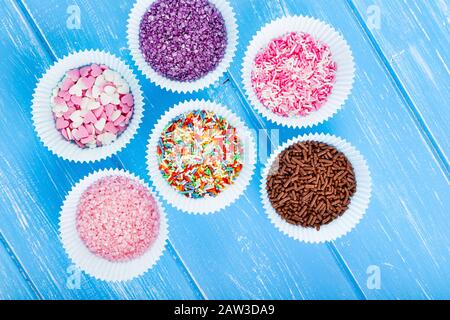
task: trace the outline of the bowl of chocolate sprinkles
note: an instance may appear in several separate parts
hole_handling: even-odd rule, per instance
[[[223,75],[233,59],[237,46],[238,35],[236,18],[232,8],[226,0],[138,0],[130,12],[127,32],[128,44],[133,59],[143,74],[152,82],[164,89],[180,93],[193,92],[210,86]]]
[[[369,204],[371,193],[371,179],[369,169],[364,158],[354,147],[344,140],[333,135],[317,134],[312,134],[298,137],[288,141],[273,153],[262,173],[261,190],[261,195],[264,207],[272,223],[282,232],[295,239],[307,242],[316,243],[333,240],[346,234],[356,226],[363,216]]]

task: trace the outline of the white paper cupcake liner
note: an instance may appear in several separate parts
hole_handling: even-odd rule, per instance
[[[108,169],[95,172],[90,174],[77,183],[67,195],[61,208],[60,221],[60,236],[63,247],[74,264],[86,273],[95,278],[101,280],[114,282],[130,280],[143,274],[158,262],[163,253],[168,236],[168,224],[166,215],[157,195],[151,190],[145,182],[134,175],[126,171],[115,169]],[[129,261],[113,262],[96,255],[89,250],[83,242],[77,231],[76,224],[77,208],[80,198],[84,191],[96,181],[107,176],[122,176],[133,179],[147,187],[154,197],[159,209],[160,217],[160,229],[157,237],[148,250],[142,255]]]
[[[357,149],[343,139],[333,135],[323,134],[307,134],[289,140],[280,146],[270,157],[267,164],[262,171],[261,188],[260,190],[262,202],[265,210],[270,220],[278,230],[294,239],[310,243],[320,243],[334,240],[348,233],[357,225],[364,215],[369,204],[372,191],[371,178],[368,166],[364,158]],[[356,192],[352,197],[348,208],[343,215],[334,220],[328,224],[321,226],[320,230],[294,225],[284,221],[271,205],[266,189],[266,182],[271,168],[280,153],[288,147],[300,141],[316,141],[325,143],[333,146],[344,154],[352,164],[354,170],[356,181]]]
[[[145,60],[140,48],[139,40],[140,24],[143,16],[148,10],[150,5],[157,0],[137,0],[129,15],[127,31],[128,46],[132,56],[139,70],[152,82],[164,89],[175,92],[182,93],[191,93],[208,87],[217,81],[226,71],[230,65],[234,57],[237,48],[238,38],[238,29],[234,11],[227,0],[208,0],[214,4],[221,13],[224,19],[227,33],[227,47],[223,59],[216,68],[203,77],[197,80],[184,82],[168,79],[154,70]]]
[[[260,29],[253,38],[247,48],[243,63],[242,70],[243,83],[245,92],[249,99],[252,106],[267,119],[279,125],[296,128],[305,127],[311,127],[321,123],[332,117],[337,111],[341,109],[351,92],[354,80],[355,66],[351,50],[345,39],[331,26],[319,20],[310,17],[300,16],[293,16],[280,18],[271,22]],[[328,97],[327,102],[319,109],[305,116],[285,117],[275,114],[263,105],[258,98],[252,86],[251,77],[255,58],[261,49],[265,48],[272,39],[282,36],[288,32],[303,32],[311,34],[314,38],[326,44],[330,47],[333,59],[337,65],[336,79],[333,88],[332,92]]]
[[[35,129],[39,137],[43,143],[51,152],[64,159],[76,162],[92,162],[102,160],[118,152],[128,144],[136,133],[139,127],[143,117],[144,105],[141,87],[135,75],[129,66],[113,55],[102,51],[95,50],[86,50],[71,54],[57,61],[42,77],[38,82],[37,86],[33,95],[32,110],[32,118]],[[134,99],[134,108],[133,115],[126,130],[111,144],[94,148],[80,148],[75,143],[66,140],[56,128],[51,106],[51,101],[52,91],[62,79],[67,71],[94,63],[107,65],[111,69],[121,74],[127,82]]]
[[[149,139],[147,149],[147,167],[149,175],[158,193],[172,206],[184,212],[196,214],[204,214],[216,212],[226,207],[240,197],[250,183],[255,168],[256,158],[256,145],[252,133],[236,115],[225,107],[219,104],[213,102],[201,100],[190,100],[178,104],[171,108],[160,118],[152,132]],[[243,158],[243,168],[232,184],[226,187],[217,196],[193,199],[185,196],[169,185],[160,172],[156,149],[161,134],[167,124],[180,114],[196,110],[202,110],[211,111],[220,116],[224,117],[232,126],[236,128],[237,134],[241,140],[244,154]]]

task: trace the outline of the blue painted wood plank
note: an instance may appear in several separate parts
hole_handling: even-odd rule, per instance
[[[17,257],[22,269],[43,298],[50,299],[72,298],[83,299],[114,299],[199,298],[199,293],[175,252],[171,247],[153,269],[144,276],[130,282],[119,284],[110,284],[99,281],[95,281],[73,269],[58,239],[58,222],[59,208],[65,194],[75,182],[93,169],[90,165],[71,164],[63,161],[50,154],[38,140],[32,126],[30,107],[32,93],[37,79],[53,62],[30,26],[26,18],[14,3],[9,1],[0,6],[1,28],[0,51],[2,58],[0,62],[0,137],[0,147],[2,151],[0,158],[0,233]],[[118,161],[111,160],[103,162],[97,168],[121,165]],[[23,294],[19,286],[16,291],[11,291],[10,296]]]
[[[186,265],[187,269],[206,297],[211,298],[287,298],[291,299],[314,298],[359,298],[358,294],[326,245],[308,246],[285,238],[269,223],[259,203],[259,171],[245,195],[236,204],[220,213],[209,216],[190,216],[169,208],[168,212],[171,223],[171,237],[172,243]],[[124,58],[127,62],[131,63],[130,56],[126,49],[125,33],[127,16],[133,1],[122,1],[120,7],[111,7],[107,1],[76,1],[66,2],[56,1],[50,5],[38,1],[32,0],[25,3],[53,51],[59,56],[75,50],[93,47],[106,49]],[[190,97],[209,98],[227,105],[242,117],[250,127],[257,128],[254,122],[254,117],[236,85],[226,76],[214,87],[192,95],[174,95],[161,90],[140,77],[143,83],[147,109],[144,118],[144,122],[137,136],[127,149],[121,152],[118,158],[129,169],[142,175],[146,173],[144,158],[146,142],[151,129],[159,116],[173,104]],[[81,14],[81,30],[70,30],[64,28],[67,16],[66,9],[69,4],[79,6]],[[252,25],[258,25],[265,22],[265,17],[254,15]],[[235,60],[234,65],[239,65],[241,61]]]
[[[373,198],[366,217],[349,235],[333,243],[344,264],[349,267],[353,276],[368,298],[445,298],[450,296],[450,276],[449,231],[448,207],[450,203],[450,190],[447,174],[439,164],[431,147],[412,117],[404,100],[396,91],[390,80],[390,76],[377,56],[345,2],[328,0],[308,1],[285,0],[280,2],[285,14],[297,14],[312,15],[328,22],[340,31],[351,45],[357,66],[356,80],[352,96],[342,111],[330,121],[314,130],[334,133],[347,139],[360,149],[367,159],[373,175]],[[371,274],[377,267],[381,272],[381,286],[378,290],[367,283]],[[290,131],[288,136],[298,131]]]
[[[26,277],[22,273],[13,257],[13,253],[7,250],[6,243],[0,240],[0,300],[14,300],[21,299],[19,300],[37,299],[38,295],[33,290],[32,285],[28,282]]]
[[[450,74],[448,63],[450,59],[450,52],[448,48],[450,43],[450,2],[446,0],[432,1],[413,0],[415,1],[360,0],[362,1],[349,1],[350,5],[362,22],[362,26],[366,31],[377,43],[376,50],[381,50],[391,69],[395,73],[393,77],[399,84],[410,99],[409,103],[412,112],[418,119],[419,123],[429,131],[430,138],[435,141],[441,157],[448,170],[448,163],[450,155],[450,138],[448,127],[450,120],[450,92],[449,88]]]

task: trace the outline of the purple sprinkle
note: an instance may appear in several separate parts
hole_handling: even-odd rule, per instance
[[[139,37],[141,50],[147,63],[156,71],[167,78],[178,81],[193,81],[201,78],[216,68],[224,56],[227,44],[227,36],[225,22],[219,10],[207,0],[157,0],[150,7],[143,17],[140,26],[140,32]]]

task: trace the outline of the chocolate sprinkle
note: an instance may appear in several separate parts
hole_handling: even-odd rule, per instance
[[[312,227],[319,230],[321,226],[327,224],[343,215],[348,208],[352,197],[356,190],[356,181],[353,167],[344,154],[328,144],[315,141],[306,141],[293,144],[281,152],[272,166],[266,184],[266,188],[270,202],[277,213],[289,223],[306,227]]]
[[[224,18],[217,8],[207,0],[157,0],[150,7],[141,20],[139,37],[140,47],[145,59],[153,69],[162,75],[172,80],[181,81],[193,81],[201,78],[217,67],[224,56],[227,44],[227,36]]]

